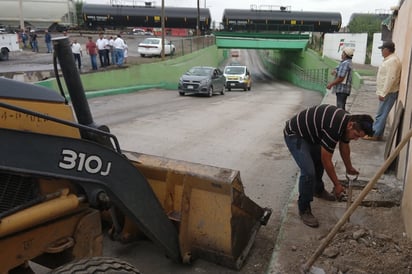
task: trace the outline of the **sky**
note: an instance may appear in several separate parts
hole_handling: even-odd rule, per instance
[[[340,12],[342,16],[342,26],[346,26],[348,23],[352,13],[375,13],[390,12],[390,8],[399,4],[399,0],[271,0],[273,1],[265,0],[199,0],[199,5],[203,8],[205,7],[210,9],[212,21],[221,22],[224,9],[249,9],[253,6],[258,9],[267,9],[271,6],[272,10],[281,6],[285,6],[292,11],[310,11],[333,12]],[[83,0],[84,2],[92,4],[108,4],[112,3],[121,4],[129,4],[144,5],[144,2],[151,2],[156,6],[162,6],[162,0],[153,1],[149,0]],[[165,7],[197,7],[197,0],[164,0]]]

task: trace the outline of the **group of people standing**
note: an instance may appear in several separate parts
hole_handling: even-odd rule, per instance
[[[287,121],[284,130],[284,136],[285,142],[300,170],[300,174],[298,186],[299,193],[298,202],[298,208],[301,219],[304,224],[311,227],[318,227],[319,223],[317,218],[312,214],[311,203],[314,197],[331,201],[339,199],[344,195],[345,191],[338,178],[332,159],[335,148],[339,146],[340,155],[346,169],[346,173],[350,175],[356,175],[360,172],[352,166],[349,143],[360,138],[367,140],[382,141],[387,118],[397,98],[400,84],[401,70],[401,62],[395,54],[395,43],[386,40],[379,48],[384,59],[377,72],[376,92],[378,100],[378,108],[374,119],[369,115],[364,114],[354,115],[349,113],[345,110],[347,97],[351,94],[353,68],[352,61],[354,53],[354,48],[343,48],[340,63],[333,71],[334,80],[327,84],[327,88],[336,94],[336,106],[325,104],[306,109],[298,113]],[[331,193],[326,191],[323,179],[324,170],[333,184],[333,189]]]
[[[31,48],[33,52],[39,52],[39,47],[38,36],[35,30],[30,30],[28,35],[26,31],[21,31],[19,37],[23,45],[24,50],[25,49],[30,47]],[[45,30],[44,41],[47,49],[47,53],[52,53],[52,39],[51,35],[48,30]]]
[[[95,42],[91,36],[88,37],[88,40],[85,46],[86,48],[86,52],[90,57],[91,65],[93,70],[98,70],[97,57],[99,55],[100,65],[101,68],[107,67],[111,65],[116,65],[120,67],[127,63],[128,51],[128,47],[125,41],[118,34],[115,38],[111,36],[108,40],[103,34],[99,34],[99,38]],[[73,40],[72,45],[72,50],[74,57],[80,70],[81,69],[81,65],[82,49],[81,45],[76,41],[78,40]]]
[[[373,126],[374,135],[368,135],[362,138],[366,140],[379,141],[383,140],[383,136],[387,118],[395,102],[396,102],[399,89],[401,73],[401,62],[394,52],[395,52],[395,44],[391,41],[385,41],[379,48],[384,59],[379,67],[376,79],[377,79],[376,93],[378,98],[378,108]],[[333,91],[336,95],[336,106],[345,110],[347,97],[350,95],[352,86],[352,72],[353,74],[352,60],[354,52],[354,48],[344,48],[342,51],[341,62],[332,73],[336,78],[326,86],[329,89],[333,88]]]
[[[86,45],[86,52],[90,57],[90,61],[93,70],[97,70],[97,56],[99,56],[100,64],[101,68],[107,67],[111,65],[116,65],[120,67],[127,62],[128,51],[128,47],[126,43],[119,34],[115,38],[111,37],[108,39],[100,32],[99,37],[96,41],[93,41],[93,37],[89,35]],[[82,54],[81,47],[75,39],[72,44],[72,51],[76,61],[80,70],[81,67],[81,58]]]
[[[98,70],[97,57],[98,55],[100,62],[100,67],[102,68],[114,65],[120,67],[127,63],[128,53],[128,47],[125,40],[123,40],[120,34],[116,36],[111,36],[107,39],[101,32],[98,39],[94,42],[93,37],[89,36],[85,47],[87,55],[89,55],[92,68],[92,70]],[[39,52],[38,35],[34,30],[29,30],[29,36],[25,30],[20,33],[20,39],[23,44],[23,48],[31,48],[33,52]],[[81,70],[82,66],[83,48],[76,38],[71,41],[71,49],[79,70]],[[44,36],[44,41],[47,49],[47,53],[53,53],[52,42],[52,37],[49,31],[45,29]],[[62,34],[67,37],[67,31]]]
[[[108,40],[101,32],[96,42],[97,53],[95,54],[96,58],[98,53],[101,67],[106,67],[110,65],[114,65],[121,66],[125,63],[127,63],[128,51],[128,47],[125,41],[124,41],[119,34],[115,37],[110,37]],[[90,36],[88,44],[92,45],[91,44],[91,38]]]

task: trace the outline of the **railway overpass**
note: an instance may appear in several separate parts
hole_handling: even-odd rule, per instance
[[[299,33],[295,34],[287,33],[288,34],[274,33],[256,33],[230,32],[215,32],[214,34],[216,37],[216,44],[218,48],[225,48],[248,49],[267,49],[290,50],[302,50],[306,48],[309,41],[309,34],[303,34]]]

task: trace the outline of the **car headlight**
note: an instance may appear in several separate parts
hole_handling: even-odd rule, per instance
[[[205,85],[209,83],[210,81],[210,79],[206,78],[208,79],[203,79],[199,82],[203,85]]]

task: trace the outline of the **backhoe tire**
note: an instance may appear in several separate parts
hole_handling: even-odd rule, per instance
[[[104,257],[93,257],[74,261],[72,262],[50,271],[48,274],[83,274],[88,273],[98,274],[102,273],[107,274],[140,274],[139,270],[132,265],[127,262],[120,260],[116,258]]]

